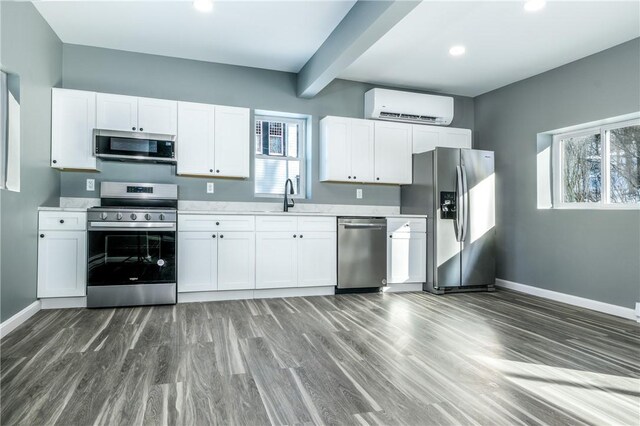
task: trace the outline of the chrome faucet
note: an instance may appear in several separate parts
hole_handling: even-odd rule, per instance
[[[294,194],[294,190],[293,183],[291,179],[287,179],[285,183],[284,198],[284,212],[288,212],[288,211],[290,207],[294,207],[294,203],[295,204],[293,199],[289,200],[288,198],[288,194],[292,195]],[[290,188],[288,193],[287,190],[288,186]]]

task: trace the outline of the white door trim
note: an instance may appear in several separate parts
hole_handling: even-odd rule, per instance
[[[4,338],[6,336],[27,320],[41,310],[40,300],[37,300],[32,303],[17,313],[0,324],[0,338]]]
[[[513,290],[532,295],[596,311],[640,322],[640,318],[636,316],[636,312],[631,308],[627,308],[577,296],[567,294],[532,286],[501,279],[496,279],[496,286]]]

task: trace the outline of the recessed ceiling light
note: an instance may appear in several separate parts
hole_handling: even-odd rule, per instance
[[[195,9],[201,12],[211,12],[213,9],[213,1],[211,0],[193,0],[193,5]]]
[[[525,2],[524,7],[525,11],[530,12],[535,12],[540,10],[544,8],[547,1],[543,0],[529,0]]]
[[[460,45],[455,45],[457,46],[454,46],[449,49],[449,53],[453,56],[460,56],[464,54],[466,52],[466,48],[464,46]]]

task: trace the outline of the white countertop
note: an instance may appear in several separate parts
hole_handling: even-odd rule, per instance
[[[181,209],[177,211],[179,214],[202,215],[242,215],[265,216],[311,216],[334,217],[375,217],[398,218],[426,218],[428,215],[389,214],[372,214],[356,213],[354,214],[344,213],[310,212],[297,212],[293,209],[288,212],[278,211],[222,211]]]
[[[48,211],[69,212],[86,212],[88,208],[84,207],[70,207],[50,206],[40,206],[39,208],[38,206],[38,211]]]

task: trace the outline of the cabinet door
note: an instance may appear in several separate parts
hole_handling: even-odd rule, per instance
[[[96,128],[101,129],[124,131],[138,131],[138,98],[130,96],[97,93],[96,98],[96,109],[97,113]]]
[[[412,142],[411,125],[402,123],[398,123],[375,121],[375,183],[410,184],[412,179]]]
[[[351,173],[351,150],[349,141],[351,130],[350,119],[339,117],[326,117],[320,121],[320,181],[340,181],[349,182],[353,181]]]
[[[37,293],[38,298],[61,297],[78,297],[85,296],[86,282],[86,233],[82,231],[41,231],[38,246],[38,289]]]
[[[463,148],[472,149],[472,133],[470,129],[450,128],[442,128],[441,140],[442,146],[454,148]]]
[[[247,178],[250,176],[249,164],[250,150],[250,114],[249,109],[232,107],[216,106],[215,111],[214,158],[214,173],[218,176],[238,177]]]
[[[350,145],[350,154],[352,179],[358,182],[374,182],[374,122],[367,120],[356,120],[351,120]]]
[[[413,148],[412,151],[414,154],[429,151],[434,149],[440,145],[440,137],[442,129],[434,126],[422,125],[412,125],[413,139],[412,144]]]
[[[214,106],[210,105],[193,103],[178,102],[178,132],[176,144],[177,156],[177,174],[202,175],[213,175],[214,135],[214,125],[215,121]]]
[[[272,288],[297,287],[297,272],[298,268],[297,261],[297,234],[290,232],[256,232],[256,288],[261,289]]]
[[[337,266],[336,261],[337,255],[336,232],[304,232],[299,235],[298,246],[298,287],[321,286],[335,286],[337,282]]]
[[[139,131],[149,133],[171,135],[176,135],[177,131],[177,102],[175,101],[147,98],[138,98],[138,123]]]
[[[217,234],[214,232],[178,232],[178,292],[212,291],[217,290]]]
[[[255,289],[255,257],[256,241],[254,232],[219,232],[218,237],[218,290],[232,290]]]
[[[387,264],[388,275],[387,279],[389,283],[418,283],[426,281],[426,233],[396,233],[388,233],[387,256]]]
[[[93,130],[96,124],[96,94],[92,92],[53,88],[52,93],[52,129],[51,166],[56,168],[83,169],[96,170],[96,158],[93,152]]]

